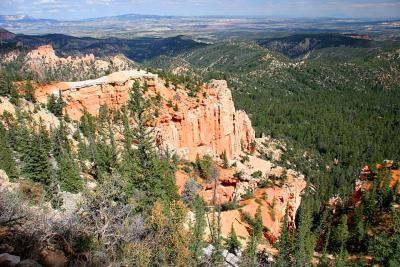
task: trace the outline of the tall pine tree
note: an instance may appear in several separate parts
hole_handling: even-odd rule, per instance
[[[28,101],[32,102],[36,102],[36,100],[34,96],[34,89],[32,84],[30,80],[28,80],[25,86],[25,91],[24,98]]]
[[[34,181],[42,183],[48,185],[50,181],[50,177],[51,169],[48,157],[49,157],[48,151],[44,148],[45,144],[42,143],[39,135],[35,133],[31,133],[29,137],[29,144],[26,148],[23,153],[23,164],[22,171],[25,176]]]
[[[261,210],[260,205],[256,211],[254,224],[252,226],[252,232],[250,238],[250,239],[244,252],[242,264],[242,266],[256,266],[259,264],[258,259],[257,249],[260,242],[262,238],[263,228],[263,224]]]
[[[0,169],[4,170],[10,178],[14,178],[14,179],[18,177],[18,172],[16,166],[15,160],[13,159],[12,152],[11,148],[8,141],[7,134],[8,134],[2,123],[0,123]]]
[[[292,252],[293,243],[292,242],[290,234],[289,223],[288,207],[287,206],[284,219],[282,223],[282,227],[280,240],[277,244],[277,249],[278,247],[279,254],[276,260],[276,266],[281,267],[293,266],[290,260],[290,256]]]
[[[147,209],[152,206],[157,199],[162,199],[168,202],[177,197],[177,191],[175,183],[174,168],[170,167],[171,163],[170,159],[162,159],[156,151],[154,147],[154,139],[153,134],[155,130],[151,126],[157,116],[157,102],[155,98],[145,96],[148,90],[147,84],[142,85],[137,81],[135,81],[130,92],[130,97],[127,108],[128,115],[125,119],[124,126],[130,128],[130,123],[129,119],[133,119],[134,129],[125,129],[129,141],[135,141],[137,149],[131,150],[131,144],[125,144],[125,149],[128,149],[128,153],[124,153],[123,165],[122,169],[132,188],[136,193],[139,199],[139,209]]]
[[[296,262],[294,266],[298,266],[301,267],[306,266],[310,266],[312,257],[314,252],[315,244],[315,239],[314,235],[311,230],[312,225],[311,216],[311,210],[307,206],[307,202],[302,204],[303,206],[301,210],[299,227],[297,231],[296,241],[295,248],[295,253],[294,257]]]
[[[83,186],[83,181],[80,177],[80,172],[78,164],[75,160],[75,156],[71,149],[70,142],[68,138],[68,132],[67,128],[62,120],[61,120],[59,128],[54,132],[53,138],[54,142],[53,155],[57,161],[58,165],[57,174],[57,183],[59,183],[62,190],[74,193],[77,193],[82,190]]]

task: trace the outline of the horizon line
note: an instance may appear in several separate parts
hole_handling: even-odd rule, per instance
[[[160,14],[138,13],[125,13],[108,16],[88,17],[84,17],[76,19],[69,20],[65,20],[55,19],[47,17],[37,17],[28,15],[26,14],[19,13],[15,14],[0,14],[0,16],[24,16],[31,19],[44,20],[67,21],[76,21],[96,19],[109,18],[125,16],[131,15],[144,16],[165,17],[188,18],[200,18],[205,17],[224,18],[245,18],[252,19],[256,18],[261,19],[273,18],[278,19],[337,19],[360,20],[365,20],[374,21],[387,20],[385,21],[394,20],[400,20],[400,17],[383,17],[379,18],[375,17],[357,17],[335,16],[299,16],[277,15],[276,16],[270,15],[227,15],[217,14],[209,15],[205,14],[199,15],[169,15],[165,14],[161,15]],[[13,21],[18,21],[17,19]]]

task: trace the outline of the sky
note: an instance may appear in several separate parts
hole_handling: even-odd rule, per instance
[[[332,17],[355,18],[400,18],[400,0],[162,0],[50,0],[0,0],[0,15],[6,15],[23,14],[38,18],[48,18],[64,20],[78,19],[118,15],[132,13],[140,14],[193,16],[212,15],[257,16],[292,17]]]

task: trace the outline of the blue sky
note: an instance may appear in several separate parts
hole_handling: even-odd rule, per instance
[[[162,0],[51,0],[0,0],[0,14],[4,15],[15,14],[26,14],[31,16],[40,18],[73,19],[108,16],[131,13],[165,15],[186,15],[190,16],[195,15],[239,15],[301,17],[327,17],[380,18],[400,18],[400,0],[287,0]]]

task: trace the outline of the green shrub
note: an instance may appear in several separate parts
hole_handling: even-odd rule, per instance
[[[250,175],[254,178],[259,179],[262,177],[262,171],[259,170],[254,172]]]

